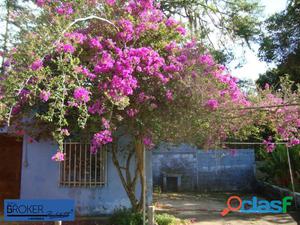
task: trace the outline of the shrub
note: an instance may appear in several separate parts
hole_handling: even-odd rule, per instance
[[[291,186],[290,176],[287,153],[285,145],[280,145],[271,153],[267,153],[263,151],[262,152],[264,156],[264,161],[265,159],[264,165],[259,170],[266,174],[265,180],[272,183],[276,185],[282,186],[290,188]],[[294,178],[295,186],[299,189],[300,179],[300,146],[296,146],[289,149],[291,164],[292,169]]]
[[[155,220],[158,225],[177,225],[179,222],[177,218],[172,215],[170,215],[165,213],[163,214],[159,214],[155,215]]]
[[[141,225],[143,224],[142,215],[141,213],[134,212],[130,209],[124,208],[120,208],[122,209],[117,209],[110,218],[109,223],[111,225]]]

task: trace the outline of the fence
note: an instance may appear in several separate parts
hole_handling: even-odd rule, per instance
[[[153,182],[154,186],[160,186],[165,191],[199,191],[203,192],[212,191],[249,191],[253,189],[255,184],[255,157],[253,149],[204,150],[200,150],[184,144],[178,146],[162,145],[157,149],[153,151],[152,163],[153,173]]]

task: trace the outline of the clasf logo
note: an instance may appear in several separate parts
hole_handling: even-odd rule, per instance
[[[222,217],[223,216],[227,215],[230,211],[238,211],[242,213],[286,213],[287,211],[287,207],[290,206],[293,199],[293,197],[288,196],[283,198],[282,201],[278,200],[268,201],[259,199],[255,196],[250,200],[243,200],[238,196],[231,196],[227,201],[227,208],[224,209],[221,213]],[[238,204],[234,206],[232,206],[233,201],[234,202],[238,202]]]

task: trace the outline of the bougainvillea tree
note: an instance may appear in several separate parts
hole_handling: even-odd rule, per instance
[[[253,124],[256,124],[261,127],[266,127],[268,131],[269,136],[263,140],[263,144],[265,144],[267,152],[272,152],[276,146],[276,142],[286,143],[287,147],[295,146],[300,144],[300,101],[299,86],[295,89],[293,88],[295,84],[286,78],[282,78],[281,81],[280,88],[276,91],[267,84],[263,89],[259,90],[258,94],[252,98],[252,107],[247,110],[249,110],[248,114],[251,113],[251,119]]]
[[[152,0],[60,1],[36,0],[39,11],[36,19],[32,21],[29,31],[21,34],[19,45],[11,51],[10,56],[5,63],[6,67],[1,81],[1,117],[7,126],[19,134],[26,133],[35,139],[48,138],[54,139],[58,144],[57,152],[52,159],[58,161],[64,160],[63,142],[66,138],[75,137],[85,138],[91,142],[91,150],[94,154],[108,144],[116,167],[123,185],[134,209],[141,209],[143,198],[136,197],[134,190],[139,180],[143,186],[143,166],[142,154],[145,148],[150,150],[157,141],[186,142],[204,146],[211,146],[225,139],[233,133],[245,135],[253,120],[246,119],[250,107],[254,107],[238,87],[237,80],[229,74],[224,66],[217,64],[207,50],[195,41],[186,41],[186,32],[182,24],[171,18],[166,18]],[[125,164],[116,156],[121,148],[118,141],[124,134],[132,138],[131,146],[127,147]],[[132,157],[136,158],[134,172],[130,171]]]

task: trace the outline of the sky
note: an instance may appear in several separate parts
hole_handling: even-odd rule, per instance
[[[229,65],[229,69],[231,70],[232,75],[241,79],[248,79],[255,80],[260,76],[258,75],[263,73],[268,69],[275,65],[269,64],[271,65],[269,65],[264,62],[260,61],[258,57],[257,58],[259,45],[252,45],[252,50],[248,49],[244,49],[241,47],[236,48],[234,52],[237,55],[243,55],[244,57],[245,62],[242,67],[236,69],[235,67],[239,62],[239,60],[234,61]],[[279,12],[286,8],[287,0],[261,0],[261,5],[265,6],[264,13],[265,18],[266,18],[273,14],[277,12]]]

